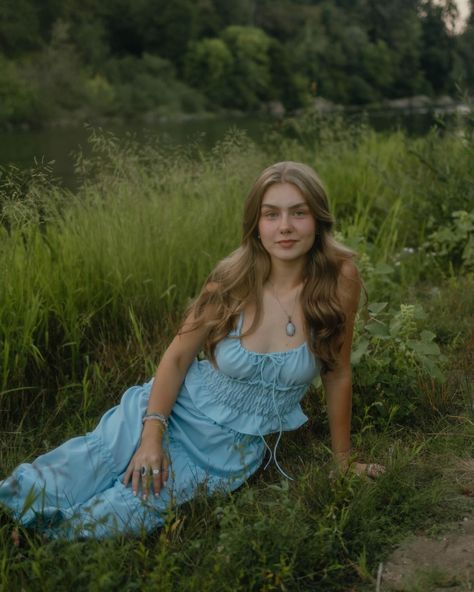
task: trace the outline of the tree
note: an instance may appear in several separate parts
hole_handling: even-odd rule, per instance
[[[215,105],[232,103],[232,95],[229,82],[234,66],[234,59],[230,50],[226,44],[222,39],[203,39],[190,45],[188,53],[186,57],[184,70],[185,74],[185,78],[189,83],[202,91]]]
[[[194,0],[175,0],[171,2],[167,0],[152,1],[148,0],[140,0],[133,3],[132,16],[136,32],[140,35],[143,51],[156,53],[173,62],[177,68],[181,70],[189,42],[196,40],[198,35],[197,24],[198,26],[197,12],[198,8]]]
[[[368,0],[364,2],[359,2],[359,18],[368,34],[370,41],[376,45],[382,41],[390,54],[392,81],[388,89],[385,84],[381,86],[385,95],[395,97],[408,96],[426,91],[424,77],[420,68],[420,61],[423,42],[419,11],[420,7],[420,0],[392,0],[388,2],[380,2],[376,0]]]
[[[271,98],[271,80],[269,51],[271,44],[271,38],[266,35],[264,31],[255,27],[229,26],[223,32],[222,37],[233,57],[233,66],[229,81],[231,100],[230,106],[242,109],[256,109],[261,102]]]
[[[295,6],[294,2],[288,2],[285,0],[261,0],[257,5],[255,20],[255,25],[265,31],[266,33],[282,43],[294,40],[307,22],[315,19],[321,10],[317,7],[313,6],[306,6],[299,3]]]
[[[226,27],[230,25],[250,26],[254,25],[255,12],[257,0],[212,0],[216,12],[219,16],[222,28]]]
[[[309,101],[309,81],[307,77],[297,71],[295,73],[289,49],[276,40],[272,40],[269,50],[271,85],[272,98],[281,100],[285,107],[289,109],[295,109],[303,106]]]
[[[465,29],[458,39],[458,49],[464,68],[465,76],[464,83],[472,93],[474,90],[474,0],[471,0],[470,5],[470,15],[467,21]]]
[[[380,87],[390,85],[392,78],[390,52],[384,43],[371,43],[363,26],[352,20],[347,13],[330,3],[324,1],[319,11],[314,13],[314,18],[307,23],[297,45],[297,62],[299,67],[303,68],[308,78],[314,82],[318,94],[341,103],[366,103],[381,98]],[[383,80],[378,79],[383,75]]]
[[[447,24],[452,16],[452,3],[448,0],[443,5],[435,4],[432,0],[428,0],[423,4],[422,29],[422,50],[420,60],[420,64],[426,78],[435,93],[448,92],[453,90],[453,81],[451,77],[454,61],[455,45],[454,36],[449,34]]]
[[[140,32],[140,27],[137,23],[138,19],[137,14],[145,0],[138,0],[134,4],[133,0],[103,0],[100,5],[99,14],[105,28],[107,39],[107,43],[110,48],[111,54],[117,56],[121,56],[129,54],[136,56],[140,56],[144,50],[143,37]]]
[[[39,48],[41,44],[40,27],[37,6],[30,0],[2,0],[0,3],[0,51],[9,56],[13,56],[18,55],[26,51]]]
[[[0,124],[9,123],[21,123],[31,120],[35,109],[36,97],[33,88],[23,79],[14,62],[0,55]]]

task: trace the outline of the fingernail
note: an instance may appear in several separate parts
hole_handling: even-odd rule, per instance
[[[154,496],[157,497],[159,496],[159,493],[155,493]]]
[[[133,491],[133,495],[136,496],[137,495],[137,491]]]

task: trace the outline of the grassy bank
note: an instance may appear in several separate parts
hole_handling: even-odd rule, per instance
[[[389,471],[376,485],[352,476],[329,482],[328,432],[322,393],[316,384],[305,403],[311,422],[295,434],[286,434],[283,461],[298,478],[288,485],[269,469],[229,498],[198,499],[178,511],[161,532],[149,538],[112,540],[102,543],[44,544],[32,533],[21,550],[11,549],[7,517],[0,531],[0,581],[5,589],[60,590],[77,581],[76,589],[205,590],[340,590],[370,582],[377,564],[390,544],[412,529],[425,526],[467,508],[460,484],[446,469],[473,452],[473,421],[471,392],[474,246],[474,179],[471,168],[474,144],[469,124],[461,133],[433,133],[422,139],[409,139],[401,133],[383,137],[361,126],[352,129],[336,121],[329,127],[310,117],[302,123],[288,122],[260,148],[235,131],[208,154],[198,144],[166,153],[157,146],[119,145],[113,137],[93,134],[94,158],[77,160],[77,174],[85,181],[74,196],[56,187],[39,169],[23,176],[6,171],[0,182],[0,259],[1,477],[25,458],[31,458],[69,437],[93,428],[101,412],[117,402],[125,387],[149,378],[185,307],[217,260],[238,244],[243,197],[257,174],[266,164],[283,159],[302,160],[315,167],[328,186],[341,237],[360,252],[360,265],[369,295],[368,305],[361,310],[354,347],[354,445],[361,457],[386,463]]]

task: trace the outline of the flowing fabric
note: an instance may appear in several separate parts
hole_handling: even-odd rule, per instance
[[[268,464],[273,460],[282,474],[291,479],[278,462],[277,451],[283,431],[296,429],[308,420],[300,408],[301,398],[321,368],[306,344],[284,352],[258,353],[247,350],[241,343],[240,336],[243,319],[241,314],[236,329],[216,347],[217,369],[207,360],[195,360],[190,367],[180,389],[169,419],[169,428],[163,442],[171,461],[170,478],[158,497],[150,495],[146,501],[132,493],[132,488],[123,486],[123,477],[132,456],[140,442],[143,415],[146,411],[153,380],[142,385],[129,388],[124,394],[119,404],[104,414],[94,431],[70,440],[32,462],[19,465],[11,475],[0,483],[0,502],[12,512],[15,519],[24,525],[37,527],[52,537],[70,539],[81,537],[106,537],[115,534],[149,532],[163,524],[172,508],[189,500],[199,491],[211,494],[219,490],[226,492],[236,489],[262,465],[266,449],[270,452]],[[275,432],[279,434],[273,449],[269,448],[264,436]]]

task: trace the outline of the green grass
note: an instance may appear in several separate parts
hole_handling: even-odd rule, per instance
[[[474,424],[472,382],[473,270],[459,258],[459,246],[447,239],[442,254],[430,235],[448,224],[452,210],[473,211],[472,132],[437,134],[414,140],[400,132],[385,137],[360,126],[356,128],[314,120],[293,124],[284,134],[270,135],[261,149],[234,131],[208,155],[196,144],[167,153],[158,146],[119,145],[114,138],[95,133],[90,137],[96,152],[90,162],[78,157],[77,172],[84,182],[75,196],[55,186],[40,169],[24,176],[5,171],[0,183],[0,386],[0,476],[72,436],[90,430],[127,387],[149,377],[177,325],[183,309],[218,259],[238,245],[243,198],[255,177],[265,165],[284,158],[302,160],[315,167],[328,185],[341,236],[361,253],[360,267],[369,292],[369,304],[387,302],[381,313],[370,312],[392,329],[386,335],[359,324],[356,342],[366,338],[371,343],[355,367],[354,447],[360,459],[385,463],[389,470],[376,484],[351,475],[331,481],[328,430],[323,393],[314,386],[304,402],[310,422],[295,433],[286,433],[280,460],[298,478],[292,483],[281,482],[273,468],[261,473],[229,497],[198,498],[175,512],[161,531],[150,536],[70,543],[44,542],[37,533],[24,531],[24,544],[17,550],[10,542],[11,522],[5,513],[0,514],[0,590],[70,590],[87,590],[298,590],[336,591],[372,585],[378,564],[394,544],[413,529],[428,528],[469,507],[461,489],[474,476],[455,467],[473,454]],[[425,330],[436,334],[433,344],[418,341]],[[445,380],[434,379],[427,362],[435,363]],[[414,355],[413,346],[431,354]]]
[[[236,493],[225,497],[199,498],[177,511],[161,531],[149,537],[118,538],[100,542],[46,543],[33,533],[23,532],[25,540],[21,549],[13,548],[9,540],[11,526],[7,521],[0,529],[1,581],[5,582],[5,589],[64,590],[74,581],[75,589],[113,590],[120,586],[128,590],[341,590],[361,582],[370,582],[379,561],[390,546],[413,529],[429,528],[432,523],[452,518],[468,508],[443,467],[443,455],[422,432],[413,435],[390,433],[381,438],[367,438],[361,453],[387,463],[388,472],[376,484],[353,476],[329,482],[327,450],[310,431],[290,437],[283,462],[298,475],[297,481],[289,485],[271,471],[258,476]],[[451,426],[465,442],[474,435]]]

